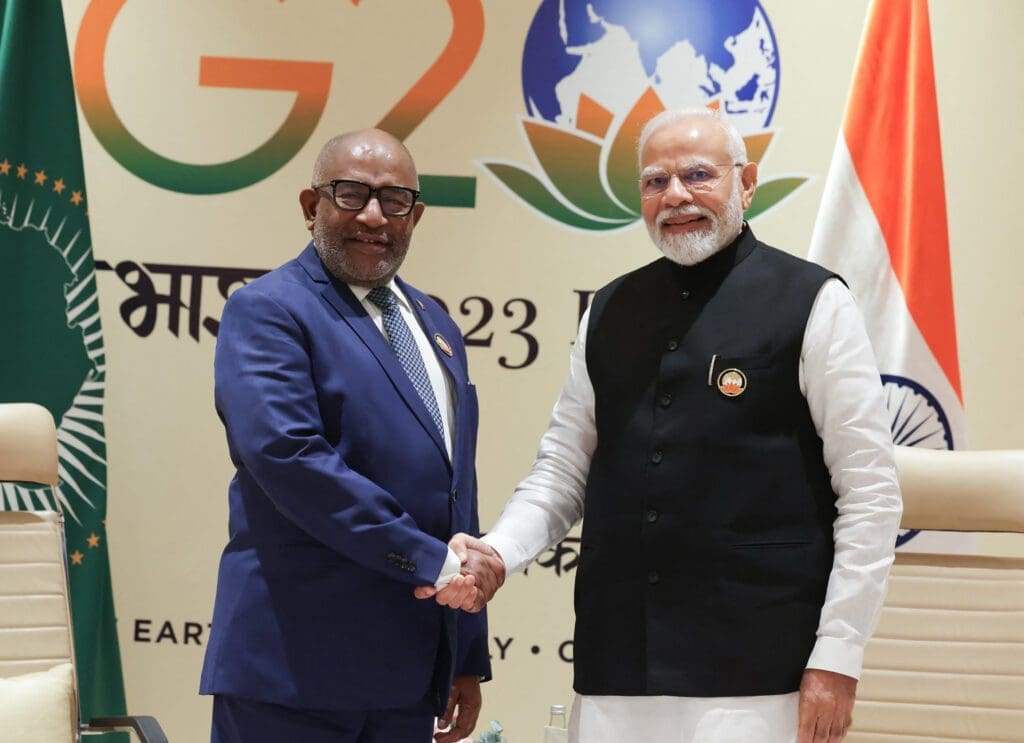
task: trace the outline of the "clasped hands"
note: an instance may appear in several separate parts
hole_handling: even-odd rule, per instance
[[[505,579],[505,565],[499,554],[485,542],[464,533],[458,533],[450,540],[449,545],[461,562],[460,574],[454,577],[449,584],[440,590],[432,586],[420,586],[414,589],[415,596],[420,599],[434,598],[441,605],[470,612],[479,612],[503,584]]]

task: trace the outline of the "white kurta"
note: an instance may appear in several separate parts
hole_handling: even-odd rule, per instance
[[[834,526],[835,556],[818,629],[818,638],[806,666],[859,677],[865,644],[876,626],[886,587],[902,508],[882,385],[860,312],[846,286],[834,278],[824,283],[812,307],[804,334],[799,369],[799,383],[823,447],[823,459],[831,477],[838,513]],[[485,540],[501,554],[509,573],[520,570],[564,536],[582,518],[587,477],[597,437],[594,415],[594,392],[585,362],[589,310],[584,316],[571,354],[569,373],[530,473],[520,484]],[[789,743],[796,740],[797,693],[756,697],[726,698],[578,696],[570,720],[570,741],[593,743],[651,740],[708,743],[728,742]]]

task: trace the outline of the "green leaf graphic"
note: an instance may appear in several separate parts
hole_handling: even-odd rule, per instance
[[[750,206],[745,213],[745,219],[750,220],[768,211],[806,182],[807,178],[797,177],[784,177],[758,183],[754,198]]]
[[[571,210],[559,201],[535,175],[519,167],[503,163],[482,163],[486,168],[503,184],[531,207],[548,217],[564,224],[581,229],[596,231],[612,230],[631,224],[635,219],[618,220],[610,222],[598,221],[579,214]]]

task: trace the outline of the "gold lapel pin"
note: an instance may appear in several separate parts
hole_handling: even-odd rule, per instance
[[[443,353],[450,357],[454,355],[451,347],[444,337],[439,333],[435,333],[434,338],[436,343]]]
[[[741,370],[734,368],[729,368],[721,372],[717,378],[717,385],[720,392],[727,397],[737,397],[747,390],[747,379],[745,375]]]

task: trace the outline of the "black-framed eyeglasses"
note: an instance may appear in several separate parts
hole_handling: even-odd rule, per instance
[[[367,205],[370,199],[376,196],[382,213],[387,216],[406,216],[411,212],[420,194],[418,190],[396,186],[383,186],[375,188],[359,181],[344,179],[337,179],[311,187],[315,190],[330,187],[334,202],[338,208],[349,211],[360,211]]]

